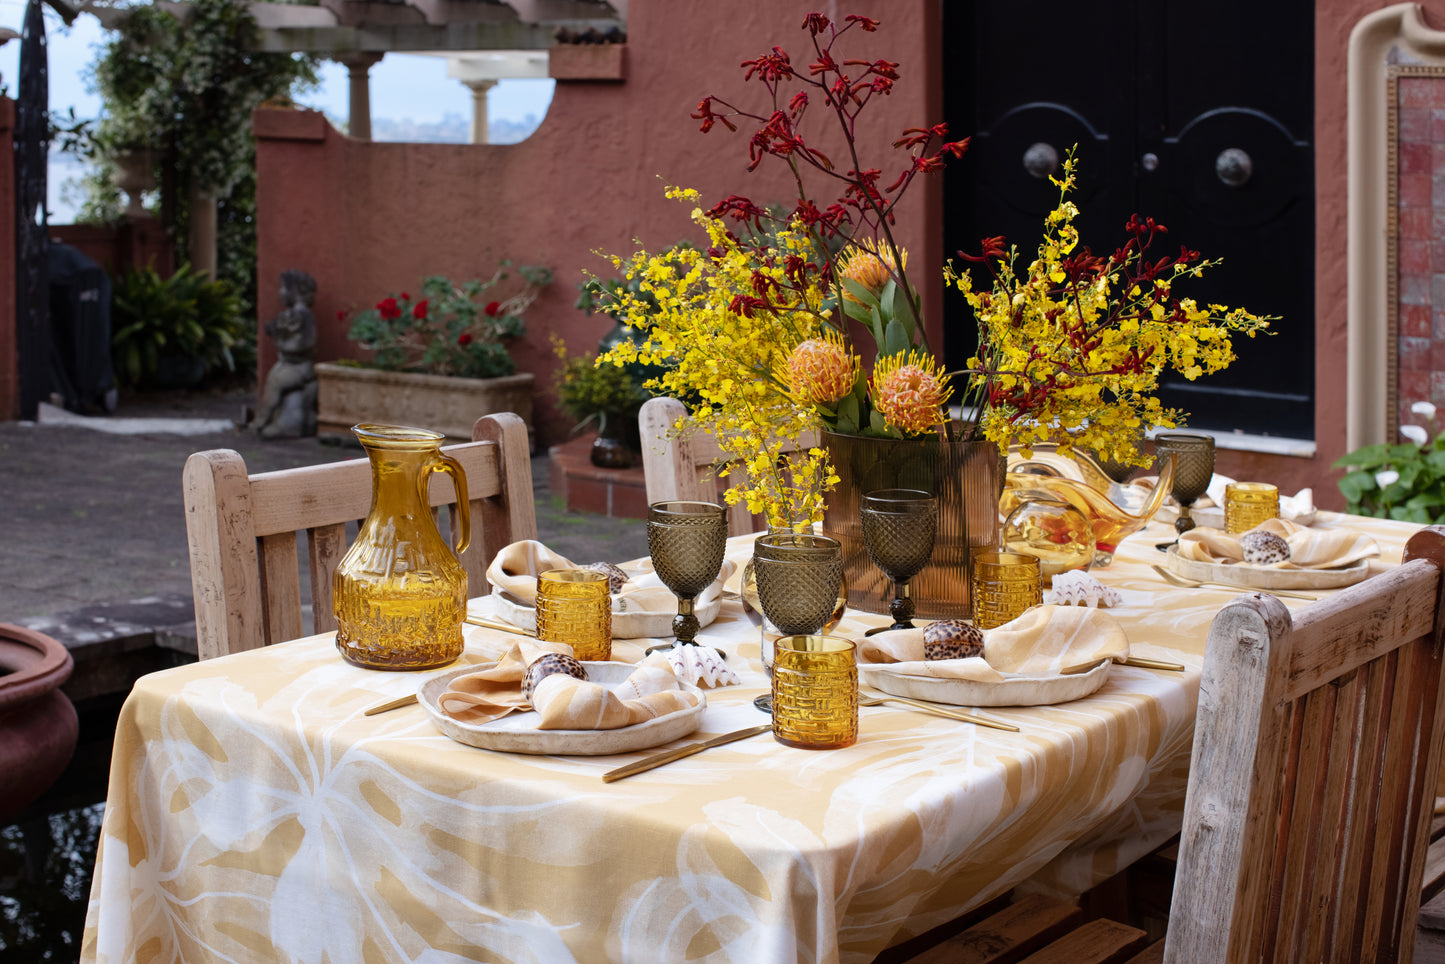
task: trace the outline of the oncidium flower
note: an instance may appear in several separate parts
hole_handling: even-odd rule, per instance
[[[828,405],[853,391],[859,372],[859,359],[842,344],[841,337],[830,329],[821,336],[805,340],[794,349],[787,361],[787,380],[794,400],[803,405]]]
[[[919,435],[943,423],[947,419],[943,406],[951,394],[951,387],[946,383],[935,359],[928,353],[912,350],[879,359],[875,364],[871,384],[873,402],[888,426],[896,428],[906,435]]]

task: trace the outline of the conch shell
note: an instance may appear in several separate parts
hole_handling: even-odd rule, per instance
[[[1123,600],[1119,593],[1101,583],[1097,578],[1082,570],[1072,570],[1054,574],[1052,581],[1052,588],[1043,594],[1043,603],[1058,605],[1086,605],[1092,608],[1120,606]]]

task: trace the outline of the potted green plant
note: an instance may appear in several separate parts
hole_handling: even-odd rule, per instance
[[[169,389],[197,387],[209,373],[223,369],[229,372],[237,370],[236,352],[254,348],[248,326],[241,315],[239,298],[228,282],[212,280],[182,264],[171,277],[161,277],[151,266],[130,271],[118,278],[112,293],[112,361],[119,380],[129,387]]]
[[[501,411],[515,412],[532,428],[534,375],[516,372],[508,345],[525,332],[524,313],[553,278],[551,270],[540,266],[513,266],[505,259],[490,278],[457,284],[442,276],[426,277],[415,295],[407,291],[390,294],[354,317],[348,337],[371,358],[318,364],[318,435],[345,435],[358,422],[375,421],[421,425],[457,438],[470,438],[472,426],[480,415]]]
[[[635,365],[596,364],[594,352],[568,357],[565,342],[553,335],[552,342],[557,355],[563,362],[557,373],[555,384],[560,409],[576,421],[574,433],[595,425],[597,436],[590,450],[590,461],[597,466],[607,468],[627,468],[636,463],[640,450],[638,427],[638,413],[642,404],[651,394],[643,386],[646,376],[638,372]],[[602,340],[607,346],[611,336]]]

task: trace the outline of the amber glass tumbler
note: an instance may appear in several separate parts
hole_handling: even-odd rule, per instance
[[[1226,531],[1236,534],[1244,533],[1270,519],[1279,517],[1279,498],[1277,486],[1267,483],[1237,482],[1226,485],[1225,502]]]
[[[601,572],[579,569],[554,569],[539,574],[536,604],[538,640],[572,645],[574,657],[581,661],[603,661],[611,659],[612,626],[608,576]]]
[[[843,638],[819,635],[790,635],[776,640],[772,684],[773,726],[775,739],[785,745],[806,749],[835,749],[851,746],[858,737],[858,679],[854,643]]]
[[[990,629],[1011,621],[1032,606],[1039,605],[1042,599],[1040,560],[1035,556],[1021,553],[984,550],[975,553],[973,574],[974,584],[974,624],[981,629]]]

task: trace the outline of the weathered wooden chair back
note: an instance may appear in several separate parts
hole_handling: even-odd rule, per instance
[[[371,507],[371,469],[367,458],[249,475],[238,452],[220,449],[195,453],[187,461],[182,475],[200,659],[204,659],[299,637],[303,631],[297,532],[305,531],[314,630],[321,633],[337,628],[332,603],[332,576],[347,548],[346,524],[364,519]],[[513,541],[537,538],[527,428],[518,415],[503,413],[481,417],[474,426],[473,442],[444,447],[466,471],[472,542],[461,558],[468,575],[470,596],[488,592],[485,570],[496,551]],[[436,472],[430,482],[431,506],[451,505],[457,496],[450,479]],[[455,510],[451,513],[453,544],[460,524]]]
[[[676,432],[675,427],[688,413],[684,403],[672,398],[658,397],[647,400],[640,409],[639,422],[647,500],[651,503],[667,500],[720,501],[718,466],[724,457],[715,439],[703,431]],[[729,536],[759,531],[766,527],[764,521],[750,513],[744,503],[727,507]],[[803,438],[804,446],[815,444],[812,438]]]
[[[1165,962],[1408,961],[1413,949],[1422,875],[1442,746],[1442,570],[1445,566],[1445,528],[1431,527],[1410,538],[1403,565],[1291,614],[1277,598],[1255,594],[1236,599],[1215,618],[1208,640]]]

